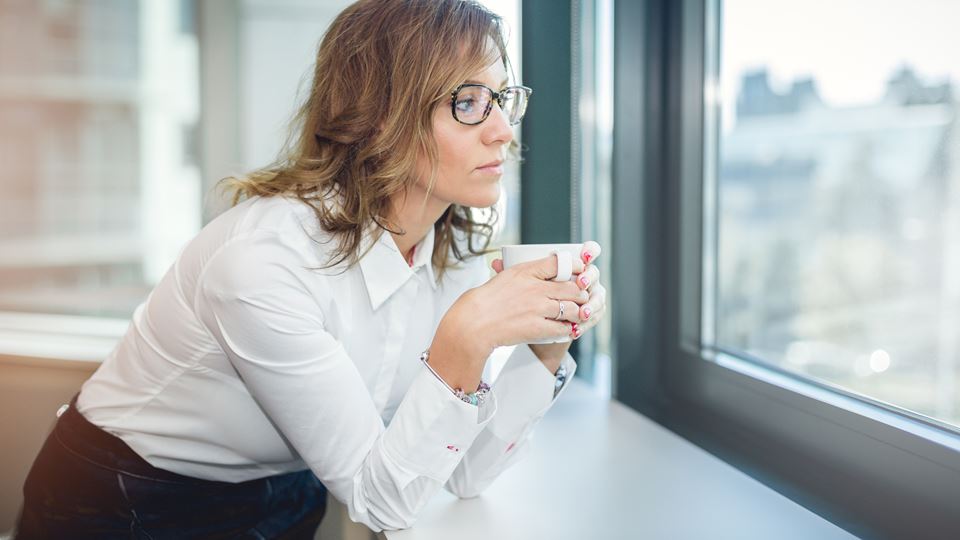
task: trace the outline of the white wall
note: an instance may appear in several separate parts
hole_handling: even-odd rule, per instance
[[[248,170],[261,167],[273,161],[285,140],[288,122],[309,90],[317,47],[323,34],[336,15],[352,2],[345,0],[326,0],[322,1],[296,0],[271,1],[261,0],[243,0],[240,12],[239,39],[239,71],[241,110],[241,148],[244,168]],[[297,95],[302,80],[303,94]]]

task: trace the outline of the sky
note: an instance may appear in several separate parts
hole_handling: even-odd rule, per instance
[[[785,90],[796,77],[811,76],[815,78],[822,98],[832,106],[846,106],[870,103],[880,99],[890,75],[902,65],[911,65],[924,82],[937,83],[949,79],[956,83],[960,82],[960,33],[956,29],[960,16],[960,0],[724,0],[722,4],[721,93],[725,111],[732,111],[743,72],[767,65],[775,89]]]

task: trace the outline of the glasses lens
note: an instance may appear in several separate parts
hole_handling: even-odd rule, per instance
[[[489,89],[479,86],[467,86],[460,89],[455,98],[454,107],[454,113],[457,119],[461,122],[469,124],[475,124],[483,121],[492,100],[492,95]]]
[[[504,90],[503,95],[503,105],[502,109],[510,124],[516,124],[520,122],[525,113],[527,97],[525,92],[522,88],[512,87]]]

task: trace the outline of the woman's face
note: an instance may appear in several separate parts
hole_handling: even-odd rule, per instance
[[[433,112],[433,131],[438,154],[437,176],[430,199],[444,208],[450,204],[479,208],[490,207],[496,203],[500,195],[500,180],[503,169],[502,165],[508,145],[513,140],[513,133],[506,117],[495,101],[488,116],[482,123],[475,125],[463,125],[452,116],[450,100],[446,99]],[[498,60],[483,70],[473,75],[466,82],[483,84],[496,91],[502,90],[507,82],[507,75],[502,61]],[[425,191],[430,181],[429,159],[421,158],[418,186]]]

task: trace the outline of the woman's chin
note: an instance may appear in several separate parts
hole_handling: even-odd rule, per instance
[[[478,192],[462,202],[461,205],[477,208],[487,208],[495,205],[498,201],[501,195],[501,190],[498,182],[488,190]]]

